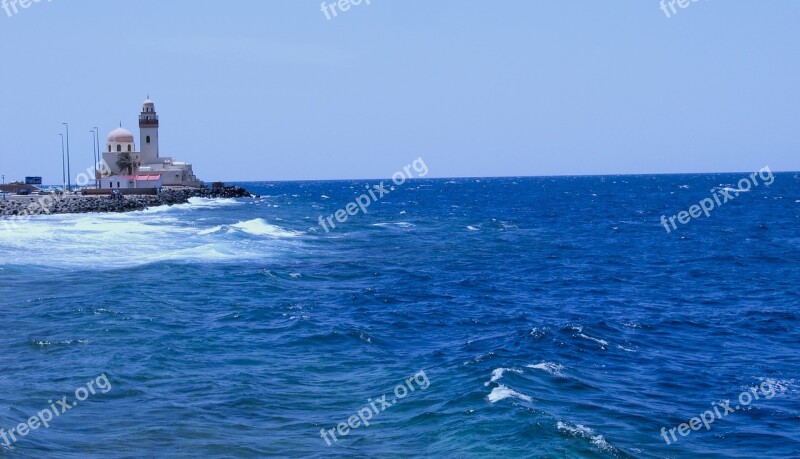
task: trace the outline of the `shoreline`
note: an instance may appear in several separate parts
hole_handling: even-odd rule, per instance
[[[74,195],[59,195],[53,194],[21,196],[9,196],[4,200],[0,199],[0,221],[20,220],[39,215],[95,213],[120,213],[144,210],[148,208],[166,205],[187,204],[192,197],[197,197],[217,199],[226,198],[249,198],[256,197],[243,188],[235,186],[218,188],[176,189],[167,190],[157,195],[125,195],[116,199],[109,195],[92,196]]]

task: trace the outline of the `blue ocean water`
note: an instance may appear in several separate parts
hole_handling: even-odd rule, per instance
[[[408,182],[328,234],[317,223],[319,215],[332,215],[377,181],[241,183],[261,198],[240,200],[194,200],[189,204],[125,214],[45,216],[0,232],[0,426],[7,431],[54,404],[59,416],[6,446],[0,438],[1,457],[569,457],[800,457],[800,294],[800,177],[784,172],[769,187],[759,186],[668,234],[660,222],[723,189],[733,189],[744,174],[421,180]],[[705,427],[671,438],[668,431],[730,400],[731,408],[750,387],[770,390]],[[368,423],[355,428],[335,429],[360,412]],[[94,393],[77,403],[75,391],[92,380]],[[107,377],[109,390],[96,390],[100,375]],[[76,403],[63,413],[56,400]]]

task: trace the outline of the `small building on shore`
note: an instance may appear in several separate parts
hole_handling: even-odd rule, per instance
[[[106,150],[103,154],[103,158],[111,171],[112,177],[101,179],[101,189],[110,189],[112,184],[116,188],[127,188],[116,186],[127,180],[129,184],[139,185],[134,188],[154,187],[157,182],[159,187],[171,187],[202,188],[206,185],[194,175],[192,164],[175,160],[174,158],[161,156],[159,148],[159,118],[154,106],[154,102],[148,98],[143,104],[139,119],[141,151],[137,151],[134,134],[120,126],[108,135]],[[150,177],[147,179],[132,179],[128,177]],[[159,176],[158,180],[148,179],[155,176]]]
[[[163,185],[162,175],[114,175],[106,177],[100,179],[100,188],[105,190],[122,189],[161,189]]]

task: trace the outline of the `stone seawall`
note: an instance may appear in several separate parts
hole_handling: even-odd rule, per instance
[[[34,215],[87,213],[96,212],[106,213],[111,212],[125,212],[141,210],[157,206],[183,204],[193,197],[214,198],[233,198],[254,197],[243,188],[235,187],[216,188],[167,190],[158,195],[146,195],[114,197],[108,195],[104,196],[68,196],[52,194],[44,195],[18,196],[9,197],[5,200],[0,200],[0,218],[24,218]]]

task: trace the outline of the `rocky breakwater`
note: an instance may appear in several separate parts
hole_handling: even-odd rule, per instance
[[[33,215],[89,213],[95,212],[104,213],[137,211],[157,206],[183,204],[188,203],[190,198],[194,197],[209,198],[248,198],[254,196],[243,188],[232,186],[197,189],[173,189],[165,190],[156,195],[101,195],[89,196],[52,194],[24,196],[6,196],[6,200],[0,200],[0,218],[7,219],[18,219],[27,218]]]

